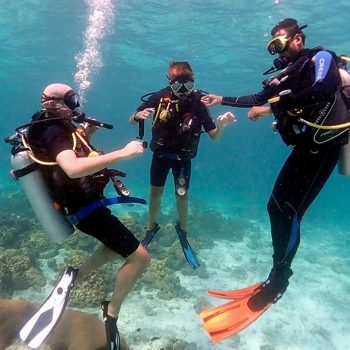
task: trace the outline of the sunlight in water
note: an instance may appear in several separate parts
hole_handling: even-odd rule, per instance
[[[101,42],[106,35],[112,32],[114,23],[115,15],[114,3],[113,0],[85,0],[88,7],[88,20],[87,27],[84,33],[84,49],[76,55],[75,59],[77,63],[77,72],[73,75],[78,86],[78,90],[82,104],[84,102],[86,91],[92,84],[93,75],[101,69],[102,65]]]

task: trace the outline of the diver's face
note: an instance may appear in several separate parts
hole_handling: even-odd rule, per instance
[[[186,99],[190,94],[193,90],[194,86],[194,77],[192,76],[179,76],[169,81],[170,86],[172,91],[175,96],[181,99]]]
[[[173,94],[180,99],[185,99],[189,96],[191,92],[187,92],[181,93],[183,92],[174,92],[173,90]]]
[[[303,48],[304,46],[303,44],[301,35],[298,33],[293,36],[288,33],[285,29],[280,29],[274,34],[273,38],[277,38],[276,37],[285,35],[289,38],[288,45],[285,51],[284,51],[280,54],[287,62],[291,62],[298,54]]]

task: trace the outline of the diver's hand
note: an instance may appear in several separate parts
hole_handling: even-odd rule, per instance
[[[155,113],[155,108],[147,108],[134,114],[134,119],[135,121],[151,119],[153,116],[154,111]]]
[[[121,151],[123,152],[123,156],[121,156],[125,159],[129,159],[143,154],[144,150],[144,148],[142,142],[134,140],[134,141],[129,142]]]
[[[217,118],[217,122],[219,126],[223,128],[227,126],[229,124],[234,123],[237,121],[235,116],[231,112],[227,112],[222,115],[219,115]]]
[[[221,104],[223,97],[224,96],[220,96],[212,94],[209,94],[202,97],[201,100],[207,107],[213,106],[219,104]]]
[[[81,129],[83,130],[87,138],[90,139],[90,138],[100,127],[93,125],[87,122],[85,122],[80,124]],[[91,118],[92,120],[96,120],[95,118]]]
[[[253,121],[257,121],[258,120],[260,116],[266,116],[270,114],[271,114],[271,110],[270,106],[254,106],[248,111],[247,115],[249,119]]]

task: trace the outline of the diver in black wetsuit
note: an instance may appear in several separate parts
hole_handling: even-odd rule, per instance
[[[286,144],[292,146],[293,150],[280,171],[267,206],[270,218],[273,247],[273,267],[268,278],[255,295],[247,303],[252,310],[260,310],[269,304],[277,301],[285,291],[288,285],[288,279],[292,275],[291,264],[300,243],[300,225],[304,214],[321,190],[331,174],[339,159],[340,147],[348,142],[348,129],[323,130],[312,127],[300,122],[300,118],[319,125],[338,125],[349,121],[349,114],[344,100],[339,90],[340,84],[336,55],[332,52],[319,47],[312,49],[304,48],[305,36],[302,30],[307,26],[300,27],[295,19],[287,18],[275,26],[271,32],[273,38],[267,47],[271,55],[278,53],[279,57],[274,62],[276,69],[283,69],[276,77],[264,82],[264,89],[255,95],[235,97],[225,97],[209,94],[201,99],[208,106],[219,104],[237,107],[254,107],[247,113],[250,120],[257,120],[260,115],[268,115],[271,109],[275,117],[276,129]],[[274,96],[278,96],[270,107],[261,106]]]
[[[186,258],[194,269],[200,266],[186,240],[187,230],[188,196],[191,174],[192,159],[196,157],[202,131],[203,129],[213,141],[219,139],[225,126],[234,122],[235,118],[231,112],[226,113],[217,118],[217,123],[214,122],[207,108],[201,101],[201,91],[194,89],[194,72],[188,62],[170,62],[167,76],[169,80],[169,86],[156,92],[143,96],[148,97],[129,118],[130,124],[142,123],[146,120],[152,120],[152,138],[150,147],[153,152],[150,174],[150,200],[146,235],[142,243],[147,248],[159,229],[157,220],[166,181],[169,171],[172,170],[175,185],[176,203],[179,219],[175,226]]]

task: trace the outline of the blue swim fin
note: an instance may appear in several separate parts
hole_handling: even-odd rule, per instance
[[[160,227],[158,223],[156,223],[154,228],[152,229],[147,230],[145,236],[141,242],[141,243],[145,248],[149,248],[148,247],[157,233],[159,231]]]
[[[69,266],[65,271],[58,284],[46,300],[39,309],[23,327],[19,333],[21,340],[27,344],[31,348],[37,349],[42,344],[59,321],[64,311],[68,301],[71,290],[74,286],[78,271],[79,270]]]
[[[200,265],[193,250],[192,249],[186,237],[187,236],[187,232],[183,231],[180,227],[180,225],[179,221],[176,221],[175,227],[182,249],[184,254],[187,261],[193,269],[197,269]]]

